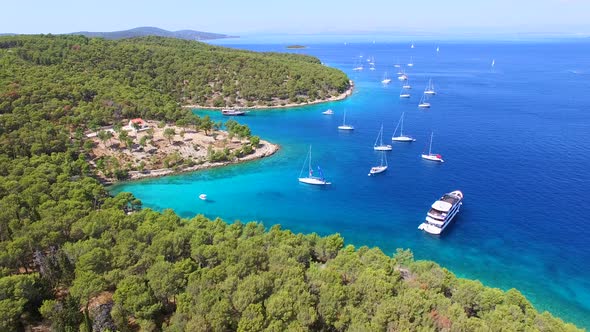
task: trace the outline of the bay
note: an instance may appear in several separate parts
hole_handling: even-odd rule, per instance
[[[161,210],[170,208],[183,217],[202,214],[227,220],[260,221],[268,227],[277,223],[295,232],[341,233],[348,244],[378,246],[389,255],[397,248],[410,248],[418,259],[434,260],[459,276],[480,280],[486,285],[503,289],[516,288],[531,300],[537,309],[546,310],[581,327],[590,328],[590,229],[586,216],[590,178],[590,114],[587,107],[590,103],[590,43],[566,41],[538,42],[416,42],[413,50],[407,42],[316,42],[301,50],[287,50],[283,42],[219,41],[229,46],[257,51],[295,52],[317,56],[324,64],[344,70],[355,83],[354,95],[342,101],[284,109],[254,111],[235,120],[249,125],[254,133],[282,146],[274,156],[245,164],[160,178],[124,183],[111,187],[113,193],[129,191],[142,200],[145,207]],[[459,188],[466,195],[462,210],[442,237],[429,236],[417,230],[432,202],[445,193]],[[368,170],[380,161],[372,146],[382,123],[388,141],[403,111],[405,115],[404,132],[418,139],[413,144],[394,143],[392,152],[388,153],[389,170],[380,176],[367,177]],[[313,162],[320,165],[325,175],[333,184],[325,188],[307,186],[296,182],[310,144],[313,148]],[[412,87],[410,100],[399,100],[400,84],[395,78],[395,63],[407,64],[411,56],[415,66],[407,69]],[[431,78],[438,93],[431,100],[432,107],[426,111],[417,108],[419,97]],[[445,164],[436,164],[420,159],[420,154],[427,149],[430,132],[434,132],[433,152],[443,154]],[[356,127],[353,132],[346,133],[337,131],[346,109],[346,122]],[[195,109],[196,114],[208,114],[217,120],[227,120],[215,112]],[[386,87],[380,83],[386,70],[395,79]],[[376,70],[370,71],[366,60],[374,56]],[[358,72],[351,69],[361,60],[366,69]],[[329,107],[336,113],[330,117],[320,113]],[[206,193],[211,201],[198,200],[199,193]]]

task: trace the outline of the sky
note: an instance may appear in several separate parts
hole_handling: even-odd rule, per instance
[[[107,0],[94,1],[74,0],[8,0],[1,5],[0,33],[65,33],[79,31],[116,31],[142,26],[154,26],[169,30],[187,29],[230,34],[284,33],[288,34],[408,32],[449,34],[472,33],[549,33],[590,34],[590,0],[352,0],[293,0],[289,1],[269,0]]]

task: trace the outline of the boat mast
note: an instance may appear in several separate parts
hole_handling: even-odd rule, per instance
[[[311,159],[311,151],[312,153],[311,149],[312,147],[310,144],[309,157],[309,162],[308,167],[309,169],[308,176],[311,177],[313,173],[312,174]]]
[[[400,136],[403,136],[403,126],[404,116],[405,112],[403,112],[401,118]]]
[[[429,148],[429,155],[431,155],[431,148],[432,144],[433,132],[431,132],[431,138]]]

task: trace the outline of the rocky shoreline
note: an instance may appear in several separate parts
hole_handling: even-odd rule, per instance
[[[199,108],[216,110],[227,109],[235,109],[233,108],[241,109],[256,109],[260,110],[267,109],[288,108],[299,107],[322,103],[337,101],[342,100],[352,95],[354,88],[354,83],[351,79],[349,89],[343,93],[337,96],[333,96],[327,99],[320,99],[309,102],[301,103],[289,103],[282,105],[267,106],[261,105],[252,106],[226,107],[213,107],[198,105],[185,105],[181,107],[194,109],[195,108]]]
[[[215,168],[259,159],[270,156],[277,152],[280,148],[279,145],[273,144],[264,140],[260,140],[259,147],[251,154],[231,161],[219,162],[205,162],[201,164],[176,170],[169,168],[139,171],[129,171],[129,178],[123,181],[128,181],[139,180],[149,178],[153,178],[190,172],[207,169]],[[118,182],[104,182],[107,184],[114,184]]]

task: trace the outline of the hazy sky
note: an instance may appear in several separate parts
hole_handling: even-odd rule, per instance
[[[29,33],[63,33],[77,31],[107,31],[122,30],[140,26],[155,26],[170,30],[189,29],[233,34],[258,33],[318,33],[398,31],[451,32],[551,32],[590,33],[590,0],[361,0],[293,0],[289,1],[271,0],[110,0],[89,1],[79,0],[5,0],[1,6],[0,32]]]

